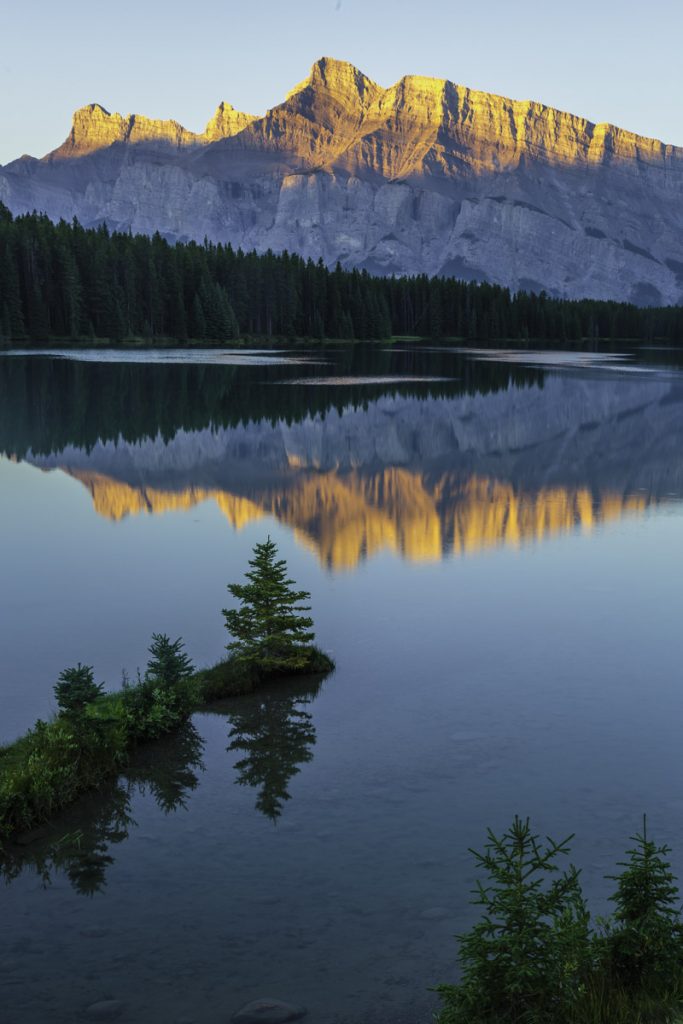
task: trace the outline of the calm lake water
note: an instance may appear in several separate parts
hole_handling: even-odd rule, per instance
[[[273,536],[297,583],[311,591],[318,641],[337,658],[337,671],[320,684],[292,684],[197,715],[188,731],[144,753],[109,791],[85,801],[4,863],[0,892],[0,1020],[5,1024],[73,1024],[98,1000],[121,1000],[123,1024],[221,1024],[250,999],[268,996],[307,1006],[309,1024],[427,1024],[437,1004],[430,987],[455,978],[456,934],[477,916],[467,901],[475,877],[468,847],[482,847],[487,825],[501,831],[518,812],[555,838],[576,832],[574,850],[593,909],[605,912],[611,872],[646,810],[654,836],[674,846],[673,867],[683,875],[683,802],[681,757],[683,604],[683,374],[669,351],[598,357],[357,347],[295,354],[109,354],[0,356],[0,741],[10,740],[55,710],[52,688],[60,669],[81,660],[112,688],[144,665],[152,631],[183,636],[195,664],[209,664],[223,655],[226,584],[241,578],[254,543]]]

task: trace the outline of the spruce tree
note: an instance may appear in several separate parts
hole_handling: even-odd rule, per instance
[[[145,673],[145,684],[152,691],[156,689],[173,695],[179,712],[184,716],[192,711],[196,700],[196,694],[193,679],[195,670],[193,664],[185,651],[182,637],[172,642],[167,634],[153,633],[149,651],[150,657]]]
[[[277,546],[268,536],[266,543],[255,544],[254,557],[248,562],[252,569],[246,573],[247,584],[228,584],[228,590],[240,603],[240,608],[223,610],[227,629],[234,639],[226,646],[233,656],[246,667],[266,675],[300,670],[309,665],[314,634],[311,630],[314,621],[303,613],[310,611],[310,606],[301,603],[311,598],[309,592],[294,590],[294,581],[288,578],[285,560],[277,559]]]
[[[181,637],[172,642],[166,634],[152,633],[152,642],[148,650],[151,656],[146,669],[146,678],[165,689],[175,689],[194,674],[194,667],[189,657],[184,650],[184,643]]]
[[[72,717],[79,717],[84,714],[87,706],[95,701],[103,692],[103,684],[95,684],[92,666],[83,665],[79,662],[76,667],[68,668],[62,671],[54,687],[54,691],[60,712],[65,715]]]
[[[667,846],[658,846],[648,837],[645,816],[642,831],[631,837],[636,846],[627,851],[629,860],[618,863],[624,870],[618,876],[606,876],[617,883],[616,891],[610,898],[615,905],[615,925],[606,924],[606,940],[608,963],[612,971],[622,984],[657,994],[680,985],[683,965],[683,925],[680,918],[679,891],[670,864],[666,858],[670,850]]]

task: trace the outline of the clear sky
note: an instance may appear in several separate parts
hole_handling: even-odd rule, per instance
[[[159,0],[59,0],[26,0],[4,5],[0,54],[0,164],[27,152],[40,157],[66,138],[73,109],[95,100],[112,111],[175,119],[194,130],[201,130],[221,99],[256,115],[279,101],[322,55],[349,60],[382,85],[389,85],[408,72],[448,78],[458,83],[520,99],[534,99],[598,121],[606,121],[683,146],[683,0],[471,0],[467,4],[453,0]]]

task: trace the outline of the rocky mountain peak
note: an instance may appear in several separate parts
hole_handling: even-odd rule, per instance
[[[71,132],[63,144],[45,159],[58,160],[84,156],[109,147],[115,143],[137,144],[141,143],[156,144],[178,148],[203,145],[235,135],[256,119],[253,115],[241,113],[230,104],[223,101],[219,105],[213,117],[209,120],[204,133],[193,133],[174,120],[151,119],[141,115],[112,113],[98,103],[92,103],[77,110],[73,115]]]
[[[312,65],[309,75],[301,82],[288,92],[286,101],[307,90],[327,93],[341,99],[366,105],[384,90],[350,63],[328,57],[322,57]]]
[[[564,296],[614,298],[645,304],[683,302],[683,150],[537,103],[477,91],[445,80],[409,74],[385,89],[348,62],[322,56],[284,101],[256,119],[222,102],[202,133],[189,132],[178,122],[111,113],[97,103],[77,110],[66,142],[41,161],[15,161],[0,170],[0,199],[14,214],[39,209],[50,215],[145,232],[159,231],[169,238],[208,238],[258,250],[288,251],[381,274],[427,273],[498,283],[513,288]],[[123,146],[138,144],[134,159],[122,159]]]
[[[124,118],[119,114],[112,114],[99,103],[91,103],[76,110],[73,115],[71,131],[62,146],[50,155],[58,158],[84,154],[125,139],[129,118]]]
[[[206,140],[211,142],[221,139],[230,137],[240,132],[251,123],[257,119],[255,115],[251,115],[238,111],[229,103],[222,101],[218,106],[216,112],[208,122],[204,134]]]

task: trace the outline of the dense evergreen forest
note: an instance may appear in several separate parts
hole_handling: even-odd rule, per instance
[[[573,342],[598,339],[678,342],[683,336],[683,307],[645,308],[611,302],[562,300],[522,292],[515,294],[500,286],[429,277],[375,278],[364,271],[333,269],[295,255],[234,251],[228,244],[167,243],[158,233],[152,237],[110,232],[105,225],[87,230],[76,222],[55,224],[39,213],[15,217],[0,203],[0,343],[22,342],[45,343],[55,339],[127,341],[224,343],[241,339],[380,339],[396,336],[459,338],[476,343],[492,340]]]

